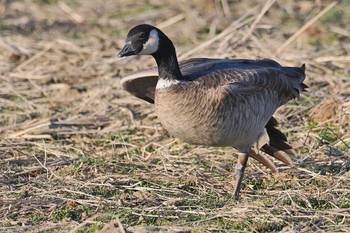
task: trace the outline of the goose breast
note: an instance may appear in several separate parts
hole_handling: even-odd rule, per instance
[[[243,78],[231,71],[230,73],[220,72],[213,76],[208,77],[204,76],[193,81],[187,81],[180,82],[168,87],[157,89],[155,96],[155,106],[158,117],[164,127],[169,133],[182,140],[194,144],[198,144],[214,146],[224,146],[245,147],[254,143],[262,132],[266,124],[281,103],[277,90],[258,87],[252,83],[229,79],[233,75]]]

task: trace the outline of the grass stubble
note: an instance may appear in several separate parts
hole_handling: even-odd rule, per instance
[[[80,232],[113,231],[118,227],[120,232],[272,232],[323,232],[350,232],[350,159],[349,155],[350,89],[350,29],[347,23],[350,19],[350,2],[346,0],[335,2],[327,1],[305,2],[277,1],[234,3],[230,1],[192,1],[176,3],[169,1],[120,1],[41,0],[37,1],[4,1],[0,2],[0,178],[0,232]],[[126,33],[133,25],[146,22],[159,26],[174,40],[181,60],[192,57],[272,58],[285,65],[298,66],[306,62],[309,92],[280,109],[276,115],[283,130],[300,155],[295,159],[292,167],[279,166],[280,173],[273,174],[250,159],[240,202],[232,201],[234,152],[229,148],[209,148],[189,145],[167,135],[157,120],[151,105],[131,96],[120,88],[119,79],[125,74],[154,65],[153,59],[143,57],[119,59],[116,55],[123,44]]]

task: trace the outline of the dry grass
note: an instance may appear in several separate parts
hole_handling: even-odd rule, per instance
[[[123,232],[176,232],[182,231],[205,232],[272,232],[306,232],[313,231],[350,232],[350,133],[349,129],[350,115],[350,1],[344,0],[339,2],[323,1],[276,1],[241,3],[230,1],[188,1],[178,2],[154,0],[130,1],[37,0],[9,1],[0,1],[0,185],[0,232],[94,232],[104,227],[112,231],[115,225]],[[154,65],[154,60],[145,57],[120,59],[115,56],[122,46],[127,32],[133,25],[145,22],[158,25],[173,39],[181,59],[190,57],[273,58],[285,65],[300,65],[306,62],[309,92],[296,101],[280,109],[277,115],[283,129],[300,155],[292,168],[281,166],[279,174],[271,174],[253,161],[249,163],[241,200],[237,203],[230,198],[233,189],[232,166],[235,160],[230,148],[216,148],[194,147],[167,136],[155,117],[151,105],[137,99],[120,89],[119,80],[124,74]]]

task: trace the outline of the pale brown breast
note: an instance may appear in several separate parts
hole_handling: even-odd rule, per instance
[[[218,103],[220,97],[210,93],[203,93],[200,91],[191,91],[189,88],[178,86],[175,88],[167,88],[156,91],[155,106],[157,115],[163,126],[169,133],[178,138],[189,143],[196,144],[212,145],[216,143],[213,134],[219,123],[220,119],[218,116]]]
[[[194,81],[172,87],[156,90],[155,106],[158,117],[165,129],[174,136],[188,143],[215,146],[249,147],[255,142],[273,113],[278,106],[270,106],[268,110],[264,105],[260,104],[264,99],[259,95],[251,95],[248,99],[246,96],[234,95],[225,91],[222,87],[218,86],[215,88],[198,87],[199,84]],[[265,109],[258,109],[260,107]]]

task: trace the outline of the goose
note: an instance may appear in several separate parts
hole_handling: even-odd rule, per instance
[[[235,168],[235,187],[232,196],[238,201],[245,169],[247,165],[248,158],[252,157],[273,171],[277,171],[275,164],[260,151],[272,156],[288,165],[292,165],[291,157],[297,154],[287,142],[287,138],[277,127],[277,122],[273,115],[278,108],[293,99],[298,97],[307,87],[303,82],[305,78],[305,64],[300,67],[284,67],[275,61],[268,59],[251,60],[245,59],[224,59],[194,58],[178,63],[175,47],[172,42],[159,28],[146,24],[136,26],[129,31],[124,46],[118,55],[122,57],[134,55],[151,55],[155,59],[157,66],[131,74],[121,79],[121,86],[133,95],[155,105],[156,114],[162,125],[170,134],[183,141],[192,144],[221,147],[232,147],[236,149],[237,162]]]

